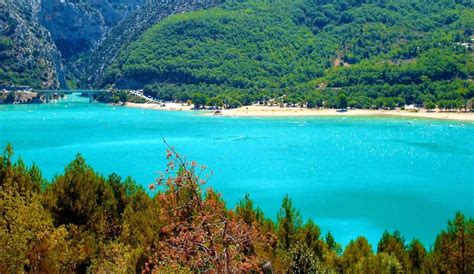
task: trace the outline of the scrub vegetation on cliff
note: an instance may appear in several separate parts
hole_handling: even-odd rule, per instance
[[[32,3],[13,1],[8,0],[0,2],[0,84],[9,85],[23,85],[38,88],[56,88],[60,85],[60,81],[62,70],[60,56],[50,36],[49,32],[35,21],[35,8]]]

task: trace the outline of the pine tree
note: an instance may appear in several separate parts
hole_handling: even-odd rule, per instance
[[[277,233],[280,246],[287,251],[296,240],[296,235],[302,224],[302,220],[299,211],[294,208],[291,200],[287,194],[283,200],[282,205],[278,214],[277,219],[278,229]]]

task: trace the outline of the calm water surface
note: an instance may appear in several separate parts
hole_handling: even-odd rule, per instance
[[[275,218],[284,195],[288,193],[305,218],[313,218],[325,232],[331,230],[338,241],[343,244],[360,235],[365,235],[375,247],[383,231],[399,229],[408,241],[415,237],[430,247],[434,242],[435,236],[458,209],[470,217],[474,216],[474,123],[400,118],[350,118],[332,117],[298,118],[242,118],[204,117],[191,112],[167,112],[107,106],[102,104],[88,104],[86,99],[72,97],[57,104],[0,106],[0,146],[11,141],[15,150],[28,164],[35,162],[41,167],[46,177],[50,178],[63,171],[64,166],[80,152],[93,167],[105,175],[116,172],[123,176],[131,176],[144,186],[154,181],[157,171],[164,170],[166,164],[164,138],[189,159],[196,160],[215,171],[209,184],[222,193],[229,206],[233,207],[247,192],[269,217]]]

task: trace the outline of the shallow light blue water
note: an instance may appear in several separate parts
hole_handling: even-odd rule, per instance
[[[157,171],[164,170],[166,165],[164,138],[182,154],[207,166],[215,172],[209,184],[222,193],[229,206],[233,207],[247,192],[269,217],[275,218],[284,194],[289,194],[305,218],[313,218],[324,232],[330,230],[342,245],[360,235],[366,236],[375,248],[383,231],[398,229],[409,240],[416,236],[428,247],[433,244],[436,235],[459,209],[466,215],[474,217],[474,123],[400,118],[344,118],[338,117],[292,118],[244,118],[204,117],[191,112],[167,112],[108,106],[101,104],[88,104],[86,99],[71,96],[68,100],[48,105],[0,105],[0,146],[11,141],[17,154],[28,163],[37,162],[48,179],[61,172],[79,151],[94,168],[105,175],[115,171],[123,176],[130,175],[145,186],[154,181]]]

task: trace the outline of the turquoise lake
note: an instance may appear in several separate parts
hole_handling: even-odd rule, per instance
[[[41,168],[45,177],[50,178],[62,171],[79,151],[93,167],[104,175],[115,172],[123,176],[131,176],[145,187],[155,180],[157,171],[164,170],[166,162],[164,138],[189,160],[195,160],[215,171],[208,184],[222,193],[229,207],[233,207],[247,192],[268,217],[275,218],[285,194],[289,194],[305,219],[312,217],[325,233],[330,230],[343,245],[360,235],[367,236],[374,249],[384,230],[400,230],[407,240],[418,237],[428,248],[433,244],[437,233],[446,226],[457,210],[474,218],[474,123],[402,118],[329,117],[299,118],[246,118],[208,117],[192,112],[171,112],[115,107],[102,104],[89,104],[87,98],[71,97],[67,100],[47,105],[0,105],[0,146],[10,142],[14,147],[16,156],[20,156],[29,164],[36,162]]]

